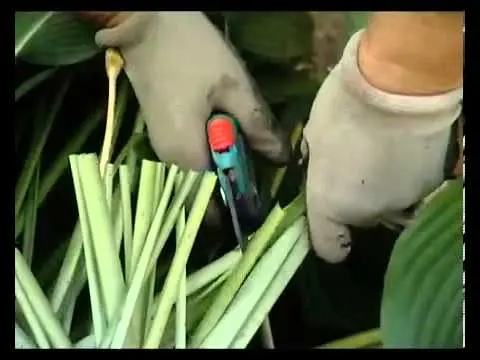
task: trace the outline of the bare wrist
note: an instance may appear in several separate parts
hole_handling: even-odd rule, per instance
[[[361,39],[358,54],[359,66],[364,76],[373,86],[389,92],[402,94],[423,95],[437,94],[458,88],[462,85],[463,77],[463,14],[456,13],[447,15],[443,13],[375,13]]]

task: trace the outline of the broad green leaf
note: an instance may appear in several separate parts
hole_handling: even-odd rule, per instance
[[[458,181],[448,181],[433,197],[421,211],[417,220],[400,236],[393,250],[385,278],[385,284],[381,312],[381,328],[384,347],[391,348],[454,348],[462,346],[462,306],[463,298],[462,273],[463,269],[462,254],[462,183]]]
[[[239,13],[232,17],[231,32],[232,40],[236,46],[242,49],[271,60],[284,62],[297,58],[306,57],[310,55],[312,44],[312,37],[313,25],[310,16],[305,12],[270,12],[249,12]]]
[[[185,266],[182,275],[181,275],[177,289],[177,294],[175,310],[175,327],[176,331],[175,338],[175,349],[186,349],[187,329],[187,299],[186,288],[187,280]],[[181,246],[182,237],[185,227],[185,208],[182,209],[176,223],[176,236],[177,252],[181,249],[180,244]],[[178,174],[182,176],[177,176],[176,183],[177,192],[181,187],[182,180],[183,178],[183,174]]]
[[[54,12],[15,12],[15,59],[26,48],[27,48],[30,41],[35,38],[36,34],[44,27],[46,23],[54,14]]]
[[[94,37],[94,29],[87,23],[79,20],[74,17],[72,13],[58,12],[15,12],[15,58],[21,58],[26,61],[35,64],[56,66],[72,64],[86,60],[98,53],[101,49],[95,44]]]

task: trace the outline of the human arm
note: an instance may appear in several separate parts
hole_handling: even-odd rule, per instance
[[[371,85],[391,93],[417,95],[428,95],[441,93],[461,87],[463,81],[464,35],[462,30],[464,23],[464,12],[451,13],[393,12],[380,12],[372,15],[359,47],[359,65],[362,72]]]

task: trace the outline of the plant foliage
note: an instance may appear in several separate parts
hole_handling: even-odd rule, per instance
[[[206,205],[214,192],[215,176],[210,173],[195,173],[158,160],[149,146],[140,112],[132,117],[133,92],[124,79],[120,79],[114,115],[109,107],[109,120],[115,124],[111,137],[113,160],[102,174],[97,157],[104,128],[106,97],[100,90],[99,102],[83,108],[91,93],[78,85],[78,78],[98,79],[90,89],[106,85],[104,74],[98,75],[100,49],[95,45],[93,28],[68,13],[54,12],[16,12],[15,17],[15,50],[16,74],[23,74],[15,92],[18,115],[15,119],[15,151],[22,157],[15,189],[15,240],[16,348],[176,347],[243,348],[249,346],[281,295],[302,271],[318,271],[298,298],[316,301],[316,293],[328,297],[324,279],[329,279],[341,293],[347,285],[335,279],[335,273],[306,267],[304,259],[309,256],[300,168],[293,162],[287,168],[277,169],[258,160],[262,186],[285,205],[274,204],[266,221],[252,236],[245,254],[233,246],[206,246],[198,232]],[[375,329],[325,344],[327,348],[391,347],[457,347],[461,345],[461,236],[460,232],[461,186],[452,181],[437,194],[420,213],[418,220],[402,234],[395,245],[385,278],[380,324],[372,324]],[[312,54],[312,22],[306,12],[225,12],[207,14],[239,52],[263,95],[281,123],[289,132],[296,149],[313,99],[320,85],[305,66]],[[41,250],[51,239],[42,235],[47,204],[54,203],[56,213],[61,214],[70,202],[74,204],[70,236],[58,235],[50,251]],[[52,153],[51,144],[57,128],[74,116],[84,117]],[[368,12],[345,13],[346,27],[345,38],[366,24]],[[319,314],[306,313],[307,318],[335,317],[335,296],[330,301],[316,302],[314,308]],[[25,77],[22,71],[26,63],[50,67],[33,67],[33,73]],[[185,201],[190,192],[197,197],[193,207],[185,207]],[[66,199],[52,194],[63,187],[70,190]]]
[[[75,20],[72,14],[68,13],[48,12],[15,12],[15,58],[19,57],[29,62],[36,64],[52,66],[67,65],[80,62],[89,59],[100,51],[93,38],[93,29],[86,23]]]
[[[416,222],[402,234],[396,243],[386,275],[381,315],[382,337],[385,347],[415,348],[420,347],[425,348],[462,347],[462,305],[464,297],[462,282],[463,265],[462,254],[462,183],[457,180],[445,183],[421,212]]]

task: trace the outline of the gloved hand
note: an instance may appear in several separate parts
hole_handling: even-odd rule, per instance
[[[100,30],[96,35],[96,40],[99,45],[119,48],[125,61],[125,71],[134,89],[144,115],[149,137],[154,151],[162,161],[175,163],[184,168],[202,170],[209,168],[210,162],[206,137],[206,122],[213,109],[230,113],[238,119],[251,147],[277,163],[285,163],[289,156],[288,140],[275,124],[265,104],[255,91],[242,63],[206,16],[200,12],[136,12],[128,15],[121,24],[113,28]]]
[[[143,113],[149,138],[153,149],[161,161],[177,164],[185,169],[207,170],[210,166],[210,158],[206,135],[206,122],[213,110],[227,112],[237,118],[250,146],[277,164],[285,163],[289,159],[290,149],[288,139],[276,125],[266,105],[255,90],[240,59],[202,12],[136,12],[129,14],[121,13],[123,21],[112,28],[100,30],[96,35],[96,42],[100,45],[119,48],[125,61],[125,70],[135,92]],[[205,220],[212,226],[220,224],[219,207],[213,199],[207,209]]]
[[[464,90],[460,89],[440,95],[424,97],[393,95],[377,89],[368,84],[358,68],[357,52],[361,31],[352,36],[344,51],[343,57],[326,79],[318,92],[313,104],[308,122],[304,130],[303,154],[308,156],[308,167],[306,185],[307,207],[311,241],[316,254],[331,263],[342,261],[351,250],[351,239],[348,225],[363,227],[377,224],[382,216],[399,212],[416,203],[442,183],[443,179],[443,169],[452,124],[460,113],[460,101]]]

